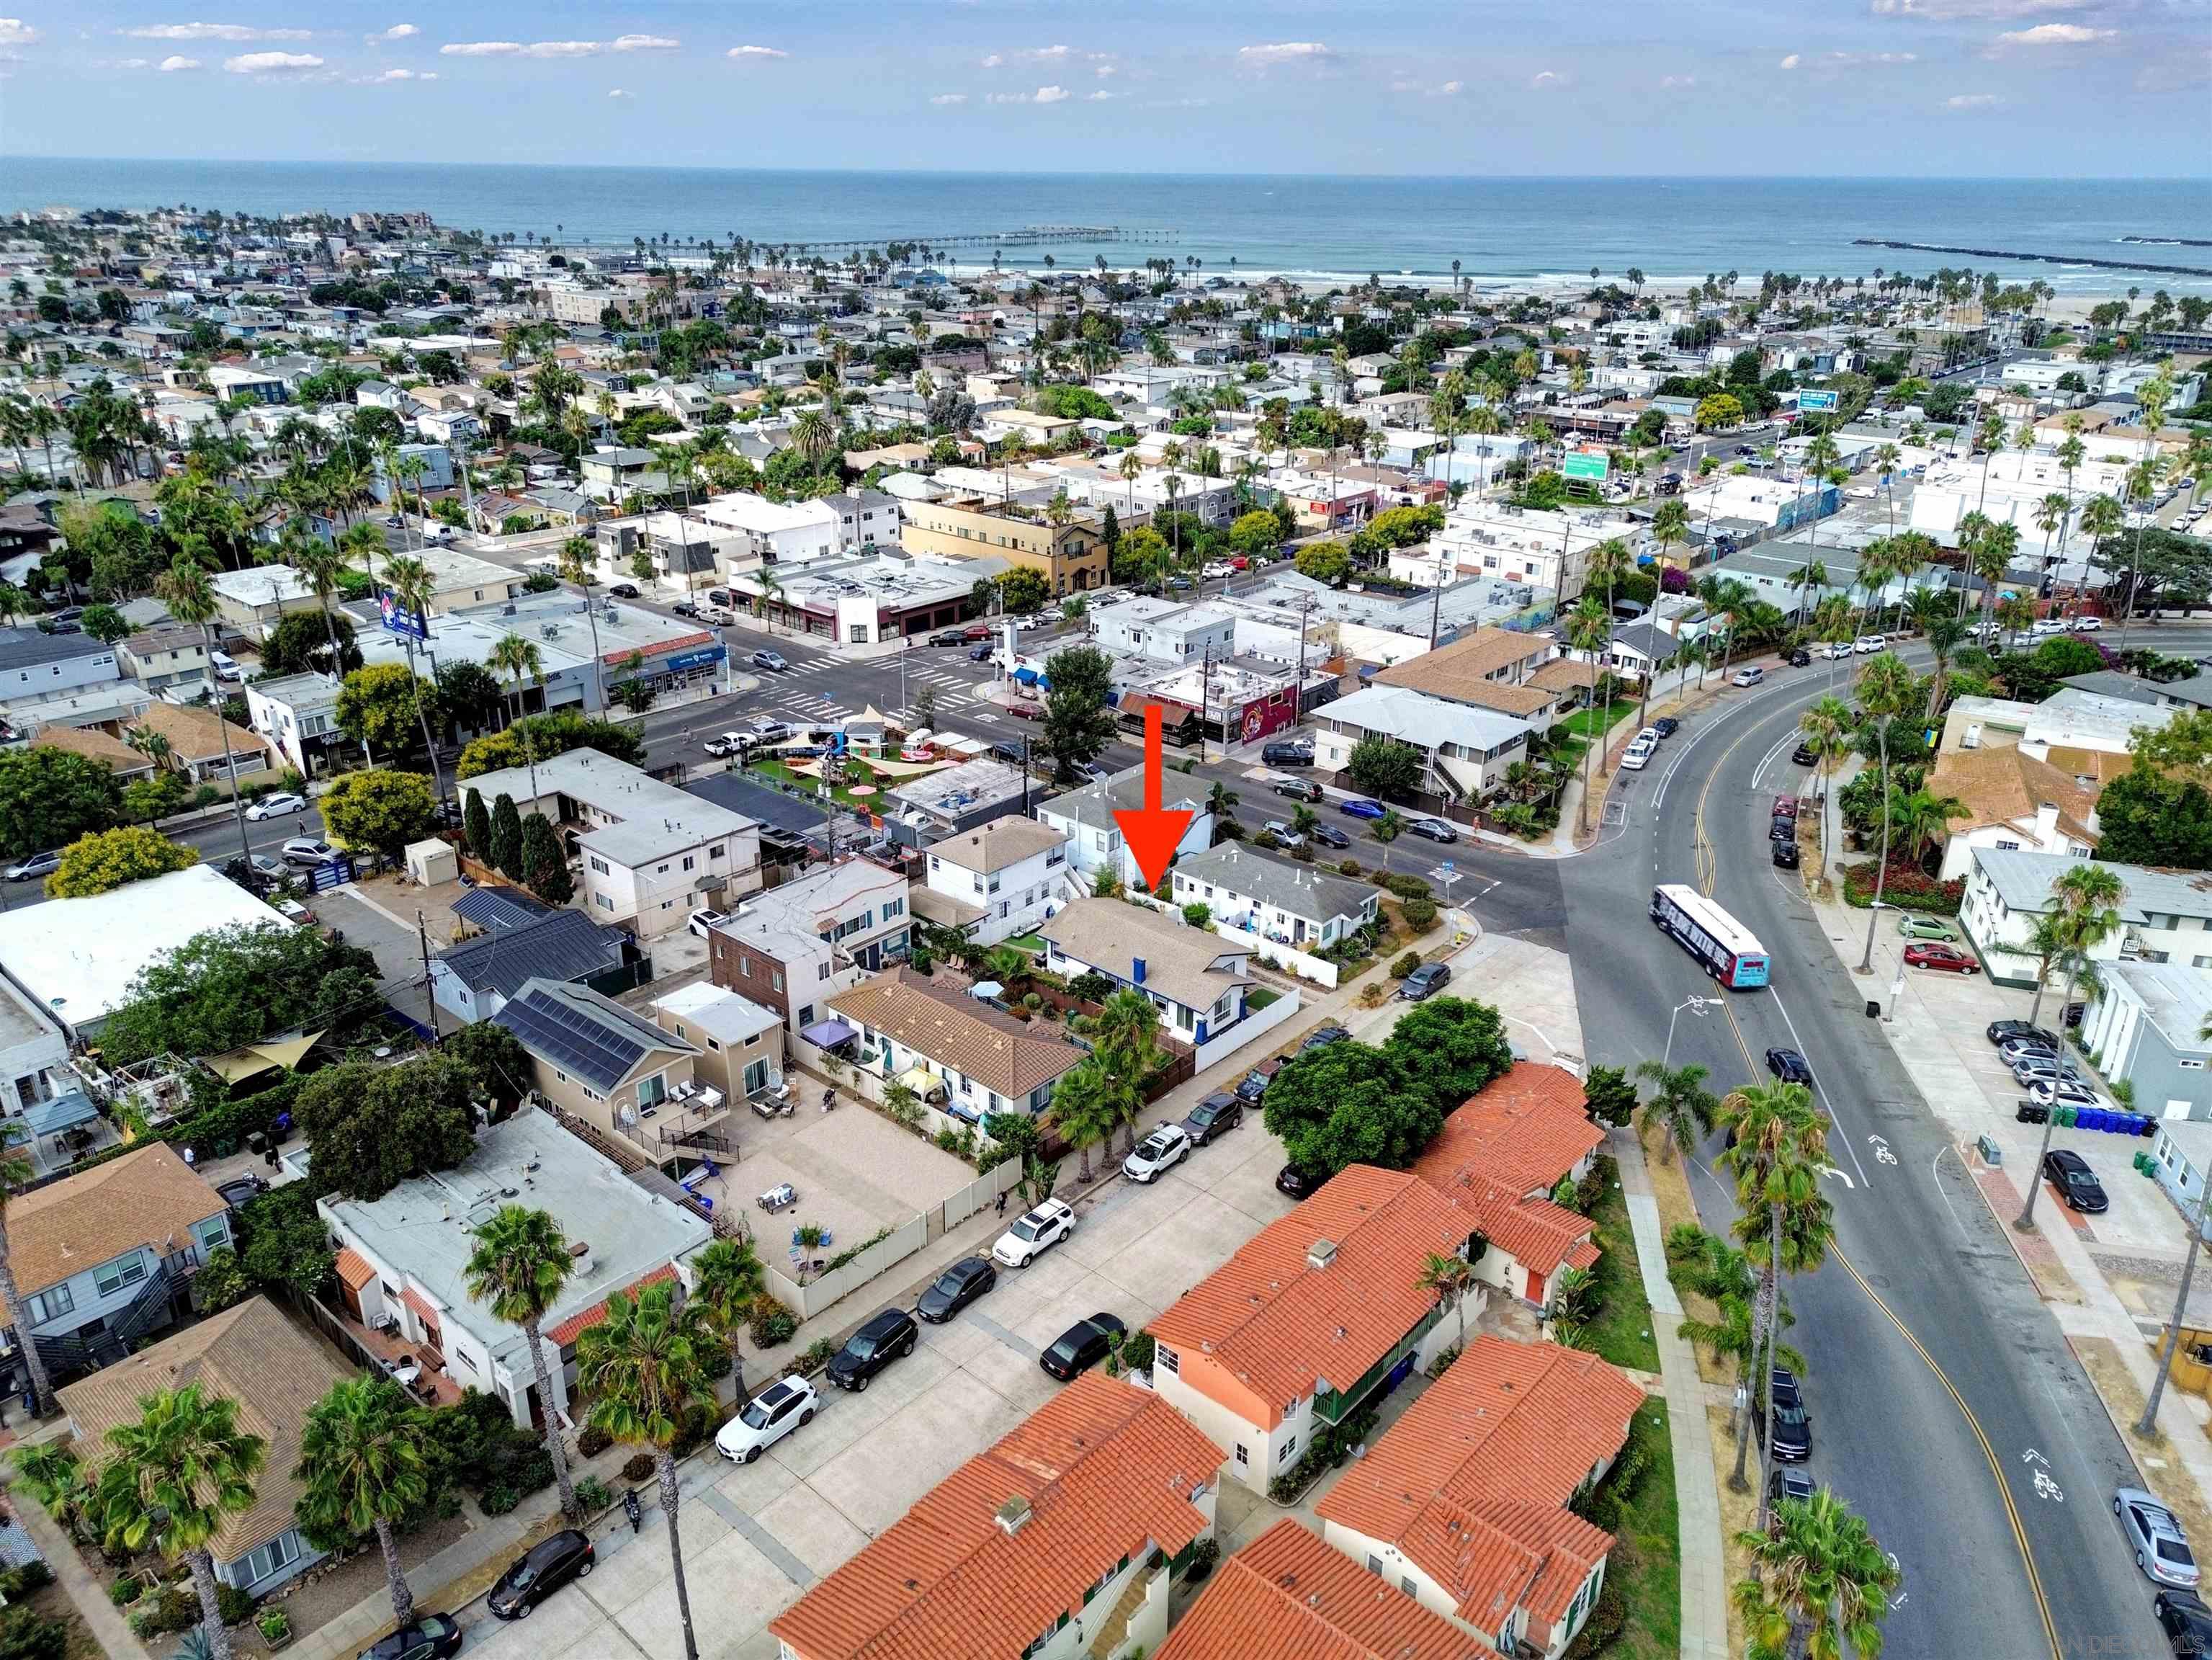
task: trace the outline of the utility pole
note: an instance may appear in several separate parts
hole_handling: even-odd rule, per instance
[[[441,1043],[436,1018],[434,994],[431,973],[431,961],[427,942],[427,929],[422,911],[419,908],[417,913],[418,939],[423,968],[427,1022],[430,1041],[434,1048]]]
[[[2135,1427],[2136,1436],[2147,1438],[2155,1434],[2156,1417],[2179,1339],[2180,1331],[2208,1218],[2212,1210],[2212,1182],[2199,1173],[2200,1195],[2191,1229],[2189,1248],[2166,1340],[2160,1352],[2158,1370],[2142,1416]]]

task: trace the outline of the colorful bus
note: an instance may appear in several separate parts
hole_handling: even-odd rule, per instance
[[[1653,921],[1701,961],[1711,976],[1730,989],[1749,989],[1765,986],[1770,982],[1768,953],[1747,929],[1711,900],[1685,885],[1662,885],[1654,888],[1649,912]]]

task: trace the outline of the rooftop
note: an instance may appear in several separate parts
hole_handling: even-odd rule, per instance
[[[497,927],[439,953],[438,960],[472,990],[491,989],[510,998],[534,976],[563,982],[581,980],[621,965],[623,938],[619,931],[597,924],[584,912],[562,908],[514,927]]]
[[[2125,891],[2117,908],[2124,921],[2140,925],[2153,913],[2212,921],[2212,873],[2182,872],[2097,861],[2120,877]],[[1976,848],[1972,850],[1975,865],[1986,873],[2007,909],[2037,915],[2053,908],[2053,886],[2058,878],[2083,862],[2075,857],[2019,849]]]
[[[695,1047],[611,1000],[586,988],[545,978],[532,978],[520,984],[493,1020],[513,1033],[534,1058],[574,1073],[604,1094],[617,1087],[647,1055],[660,1050],[681,1055],[696,1053]]]
[[[18,1294],[26,1297],[99,1266],[137,1246],[176,1239],[178,1250],[189,1241],[191,1225],[223,1212],[223,1200],[166,1144],[157,1142],[46,1186],[13,1196],[8,1208],[9,1259]]]
[[[1036,855],[1065,845],[1066,836],[1040,822],[1012,815],[994,820],[976,830],[954,834],[928,846],[929,856],[982,875],[998,872]]]
[[[1953,835],[1990,825],[2018,824],[2033,820],[2043,805],[2057,807],[2058,828],[2093,848],[2098,837],[2087,826],[2095,812],[2097,792],[2082,787],[2073,776],[2013,745],[1942,752],[1927,777],[1925,787],[1930,796],[1957,799],[1966,812],[1948,820]]]
[[[1482,626],[1437,648],[1386,668],[1376,678],[1383,684],[1407,688],[1454,702],[1472,702],[1487,706],[1500,685],[1490,678],[1518,664],[1540,664],[1550,658],[1555,643],[1550,635],[1528,634]]]
[[[793,934],[816,939],[825,938],[855,904],[872,895],[904,896],[908,885],[903,876],[857,856],[845,855],[833,863],[817,864],[787,883],[747,897],[737,913],[720,927],[733,936],[771,948]]]
[[[1244,965],[1250,949],[1144,906],[1117,900],[1084,897],[1073,900],[1050,918],[1039,933],[1061,953],[1117,980],[1130,982],[1202,1012],[1212,1006]]]
[[[1051,816],[1071,820],[1090,829],[1119,830],[1114,814],[1117,810],[1141,810],[1145,805],[1144,768],[1140,765],[1049,799],[1039,807],[1039,817]],[[1188,793],[1188,785],[1178,781],[1182,775],[1164,774],[1162,806],[1170,809],[1203,807],[1203,797]]]
[[[1200,854],[1182,855],[1175,866],[1176,872],[1196,882],[1214,884],[1231,892],[1321,923],[1336,916],[1359,916],[1366,905],[1379,897],[1380,890],[1370,885],[1272,857],[1237,842],[1227,842]]]
[[[655,778],[637,767],[589,749],[578,749],[538,761],[533,771],[538,796],[562,795],[618,820],[584,830],[578,845],[624,866],[635,866],[723,837],[758,829],[756,821]],[[525,766],[483,774],[465,781],[466,790],[481,794],[488,805],[503,793],[523,803],[532,800],[532,769]],[[740,867],[742,860],[733,859],[725,870]]]
[[[976,999],[903,966],[889,970],[832,997],[829,1005],[842,1019],[863,1025],[974,1079],[1013,1103],[1024,1103],[1034,1091],[1057,1079],[1085,1058],[1085,1051],[1067,1041],[1052,1024],[1023,1022]]]
[[[1517,1061],[1508,1072],[1452,1112],[1413,1170],[1439,1191],[1449,1194],[1470,1177],[1492,1181],[1518,1195],[1547,1193],[1605,1140],[1605,1133],[1589,1116],[1583,1087],[1571,1073],[1551,1065]]]
[[[1405,686],[1372,684],[1316,711],[1318,719],[1389,736],[1431,751],[1449,744],[1481,754],[1528,732],[1527,723],[1515,717],[1422,694]]]
[[[682,1024],[684,1032],[694,1029],[724,1044],[738,1043],[781,1025],[781,1016],[732,992],[702,979],[653,999],[653,1007]]]

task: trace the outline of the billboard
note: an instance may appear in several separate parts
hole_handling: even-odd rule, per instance
[[[1567,480],[1581,480],[1602,483],[1609,474],[1609,457],[1603,453],[1572,452],[1563,458],[1562,474]]]
[[[427,618],[422,613],[406,606],[387,588],[380,594],[380,609],[382,625],[388,632],[420,641],[427,641],[428,635]]]
[[[1820,413],[1832,412],[1838,408],[1838,396],[1834,391],[1805,390],[1798,393],[1799,410],[1807,413]]]

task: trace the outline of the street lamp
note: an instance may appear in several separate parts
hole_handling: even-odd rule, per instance
[[[1688,1009],[1696,1018],[1702,1018],[1709,1008],[1719,1006],[1721,1000],[1716,997],[1692,995],[1674,1007],[1670,1016],[1668,1037],[1662,1055],[1662,1072],[1670,1069],[1671,1048],[1677,1020],[1680,1012]]]

